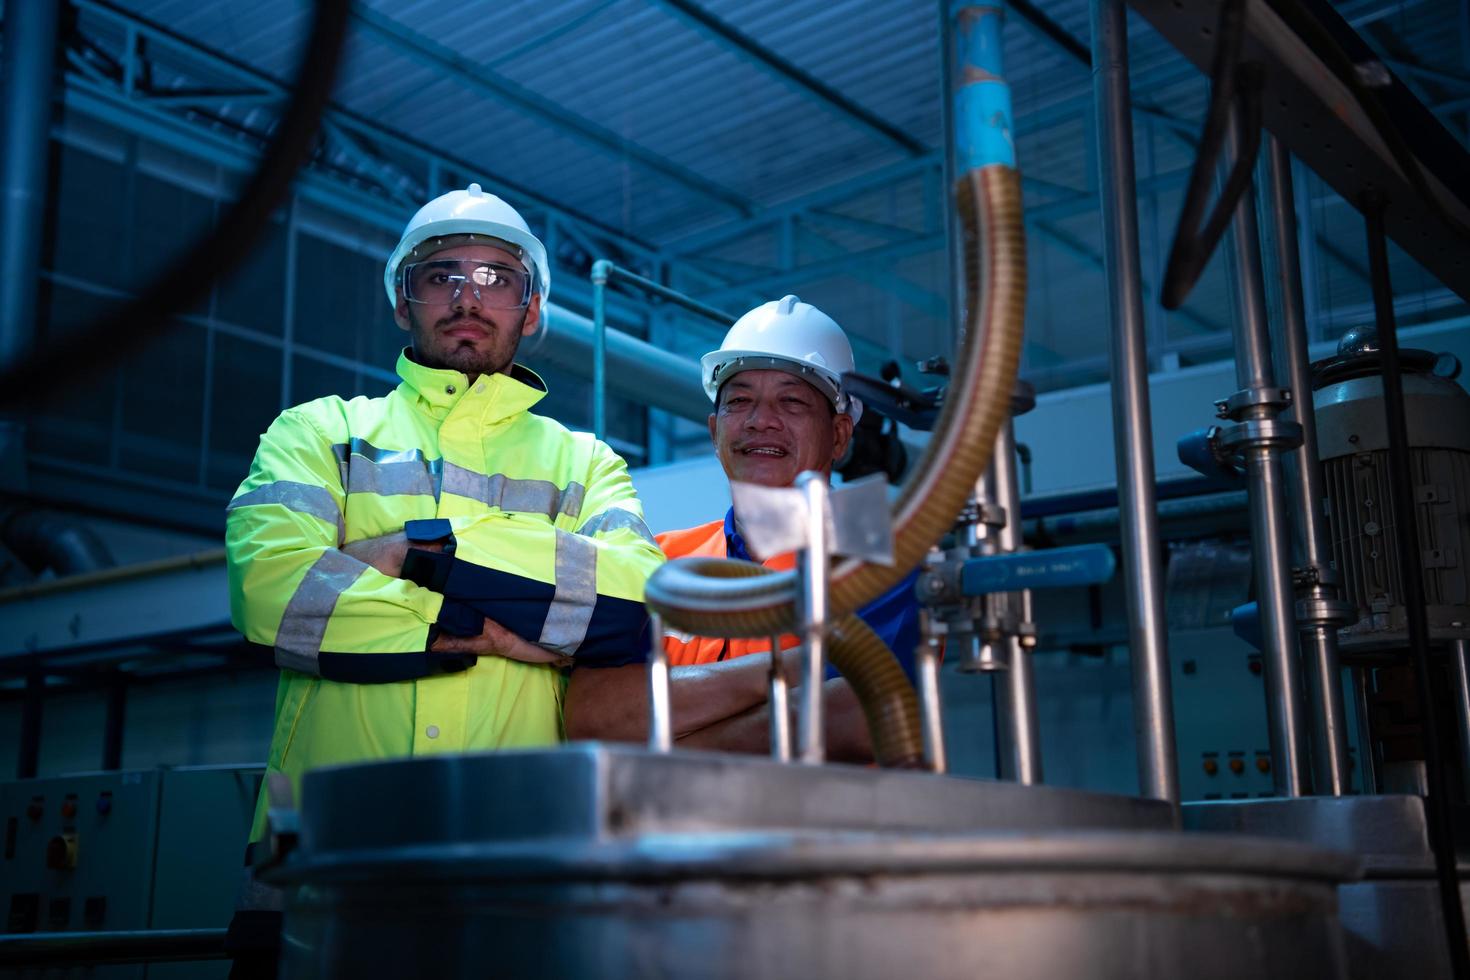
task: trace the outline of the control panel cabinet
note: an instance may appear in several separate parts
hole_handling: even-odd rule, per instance
[[[0,914],[0,933],[127,931],[148,929],[221,928],[228,924],[241,875],[244,847],[263,771],[261,767],[211,766],[81,774],[15,781],[0,786]],[[113,966],[71,970],[47,969],[46,977],[153,978],[226,976],[229,964],[218,962]]]

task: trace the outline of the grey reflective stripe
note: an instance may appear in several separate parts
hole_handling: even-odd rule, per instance
[[[337,527],[339,544],[345,540],[345,527],[341,509],[330,491],[323,487],[291,481],[278,481],[262,486],[234,498],[227,506],[227,512],[249,506],[278,504],[294,512],[313,516]]]
[[[617,507],[612,507],[592,517],[578,529],[577,533],[589,536],[602,532],[620,529],[630,529],[657,548],[657,542],[645,522],[631,511]]]
[[[337,459],[343,486],[347,493],[368,493],[380,495],[422,495],[438,497],[443,459],[427,460],[421,449],[383,450],[360,438],[355,437],[345,444],[336,444],[332,448]]]
[[[561,514],[574,519],[579,515],[585,494],[585,487],[572,481],[564,490],[549,481],[511,479],[502,474],[487,475],[474,472],[447,461],[442,471],[442,492],[470,498],[506,511],[543,514],[553,521]]]
[[[596,577],[597,547],[589,538],[557,529],[555,556],[555,592],[538,643],[540,647],[570,656],[575,654],[584,639],[597,600]]]
[[[278,665],[308,673],[318,673],[317,659],[328,623],[340,596],[366,571],[368,566],[334,549],[328,549],[312,565],[287,604],[276,638],[276,660]]]

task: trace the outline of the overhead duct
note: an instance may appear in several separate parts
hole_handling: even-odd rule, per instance
[[[702,387],[698,362],[669,352],[619,330],[609,328],[606,332],[606,378],[609,391],[633,401],[702,423],[710,415],[711,404]],[[590,377],[592,369],[593,325],[591,320],[556,304],[547,304],[541,329],[524,343],[520,354],[532,365],[545,364]]]

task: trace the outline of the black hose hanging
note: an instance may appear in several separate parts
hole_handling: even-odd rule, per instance
[[[284,198],[295,175],[313,152],[320,119],[327,105],[342,54],[351,5],[350,0],[317,0],[308,43],[304,46],[293,97],[257,169],[241,195],[210,234],[191,248],[133,300],[60,342],[51,344],[6,369],[0,377],[0,407],[17,408],[56,388],[59,378],[74,387],[82,378],[119,361],[169,329],[172,316],[204,295],[212,283],[243,261],[268,224],[271,214]]]
[[[1452,806],[1447,787],[1447,775],[1439,738],[1429,652],[1428,624],[1421,565],[1419,526],[1416,518],[1401,370],[1384,229],[1384,200],[1372,191],[1361,202],[1366,221],[1371,285],[1380,350],[1389,452],[1389,469],[1394,521],[1398,526],[1397,543],[1410,650],[1422,718],[1427,790],[1425,806],[1452,972],[1458,980],[1470,979],[1470,957],[1457,875]]]
[[[1168,309],[1178,309],[1194,287],[1230,221],[1236,205],[1250,185],[1261,139],[1263,71],[1257,63],[1239,63],[1245,32],[1245,0],[1227,0],[1222,6],[1211,78],[1211,99],[1161,288],[1161,304]],[[1224,145],[1232,102],[1238,100],[1242,110],[1242,147],[1208,219],[1200,224],[1219,156]]]

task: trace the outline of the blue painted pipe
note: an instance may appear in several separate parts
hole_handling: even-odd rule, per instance
[[[997,163],[1014,167],[1016,162],[1010,89],[1004,74],[1002,34],[1005,10],[1004,3],[960,4],[954,7],[957,41],[954,115],[957,174]]]
[[[1030,589],[1101,584],[1111,580],[1116,570],[1116,560],[1110,547],[1101,543],[981,557],[968,560],[961,571],[961,590],[964,595],[973,596]]]

